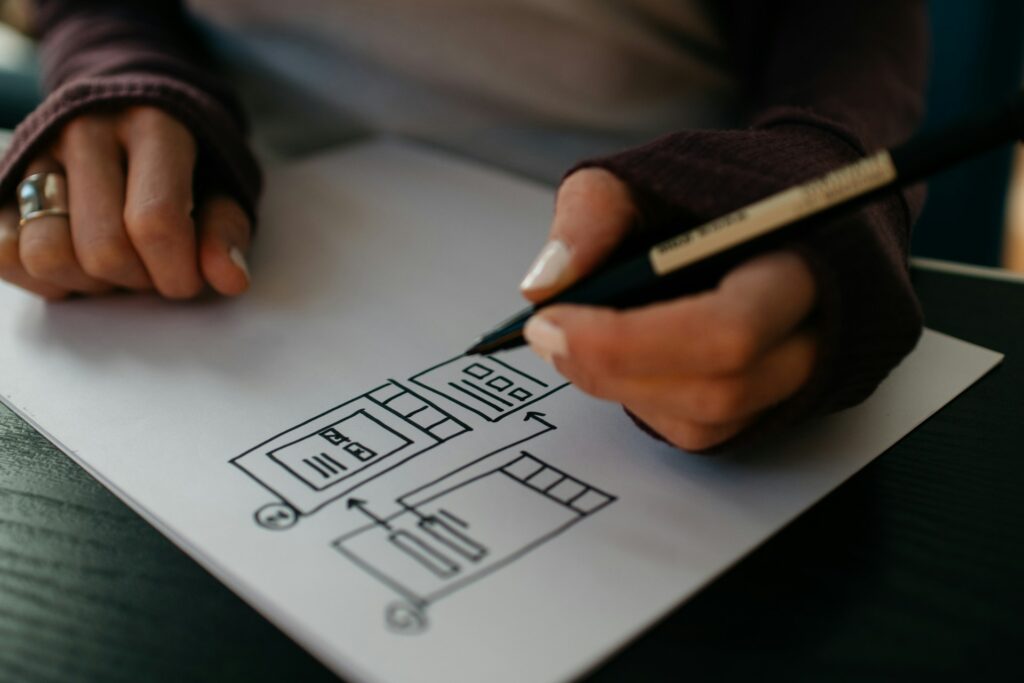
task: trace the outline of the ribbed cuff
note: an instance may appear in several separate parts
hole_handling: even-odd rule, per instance
[[[788,245],[805,259],[816,282],[817,305],[811,321],[818,333],[819,345],[812,376],[796,395],[764,413],[758,423],[737,438],[711,452],[745,444],[813,416],[844,408],[863,401],[915,345],[922,329],[921,311],[909,281],[906,258],[910,223],[918,210],[924,193],[920,189],[879,200],[849,216],[807,231]],[[681,132],[614,156],[584,162],[576,167],[597,166],[611,171],[630,186],[653,239],[723,214],[795,184],[856,160],[865,153],[854,137],[834,124],[801,110],[777,110],[757,121],[760,127],[745,130]]]
[[[16,128],[11,146],[0,163],[0,197],[10,197],[23,176],[25,167],[48,147],[63,124],[83,112],[103,107],[149,105],[161,108],[182,122],[196,137],[198,148],[197,172],[202,174],[197,189],[201,194],[224,192],[237,199],[254,220],[262,181],[260,170],[243,138],[240,127],[220,102],[204,92],[179,80],[159,75],[130,73],[78,79],[56,90],[25,120]]]

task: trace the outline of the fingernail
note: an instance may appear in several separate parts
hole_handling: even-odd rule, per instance
[[[232,246],[229,251],[229,258],[244,274],[247,281],[250,281],[250,274],[246,259],[242,251],[236,246]]]
[[[542,317],[534,316],[525,325],[523,333],[525,338],[533,350],[545,360],[550,363],[556,357],[563,357],[568,355],[568,348],[566,336],[560,328]]]
[[[540,252],[520,284],[520,289],[525,291],[529,290],[546,288],[555,285],[562,278],[570,259],[569,248],[560,240],[552,240]]]

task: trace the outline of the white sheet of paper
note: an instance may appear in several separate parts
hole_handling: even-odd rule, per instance
[[[579,675],[659,618],[875,457],[997,364],[998,354],[931,331],[870,400],[746,457],[707,458],[679,453],[636,430],[619,408],[578,394],[526,350],[477,361],[454,358],[474,336],[520,306],[515,284],[547,232],[551,190],[397,143],[373,143],[272,170],[253,264],[254,288],[240,300],[177,304],[132,297],[46,305],[7,286],[0,291],[0,386],[3,400],[256,608],[336,671],[356,681],[558,681]]]

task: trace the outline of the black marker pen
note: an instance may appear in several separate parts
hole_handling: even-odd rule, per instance
[[[523,346],[523,327],[540,308],[557,303],[573,303],[623,307],[654,301],[669,279],[684,272],[698,282],[709,283],[709,275],[724,273],[727,267],[806,226],[810,218],[827,218],[836,213],[849,211],[884,194],[912,184],[967,159],[1024,136],[1024,90],[1002,107],[970,118],[942,130],[916,137],[895,149],[880,151],[859,161],[773,195],[659,243],[642,255],[603,269],[544,302],[526,308],[482,336],[465,354],[484,354]]]

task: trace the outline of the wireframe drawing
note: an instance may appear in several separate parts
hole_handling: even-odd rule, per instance
[[[489,455],[464,470],[451,473],[398,499],[405,509],[386,518],[373,517],[370,524],[337,538],[332,544],[339,552],[400,595],[402,599],[388,606],[385,619],[388,627],[397,632],[416,633],[425,628],[427,606],[498,569],[557,536],[576,523],[613,502],[616,498],[547,464],[525,451],[513,451],[511,459],[504,453]],[[365,506],[365,501],[350,498],[350,507]]]
[[[289,527],[302,515],[309,514],[352,491],[386,470],[470,430],[469,426],[396,382],[390,382],[287,430],[230,461],[280,498],[281,502],[268,505],[257,512],[256,521],[267,528],[280,529]]]
[[[256,511],[255,522],[267,530],[284,530],[344,497],[347,529],[327,541],[333,550],[396,593],[399,598],[385,608],[385,625],[395,633],[420,633],[427,625],[427,607],[516,560],[613,502],[615,497],[541,460],[531,443],[557,428],[537,404],[567,385],[547,364],[528,354],[514,359],[457,357],[416,374],[406,382],[390,381],[278,434],[232,459],[233,464],[277,497]],[[429,452],[448,456],[445,474],[410,477],[406,463]],[[383,476],[406,492],[377,500],[355,497],[358,489]],[[448,444],[472,432],[480,437],[461,446]],[[493,439],[487,436],[501,420],[506,426]]]
[[[564,380],[554,378],[547,380],[526,373],[492,356],[461,358],[443,363],[412,377],[410,381],[477,414],[489,421],[496,422],[537,401],[564,386]]]
[[[409,382],[422,390],[417,392],[395,379],[287,430],[233,458],[231,462],[280,499],[261,508],[254,518],[264,528],[282,530],[401,464],[473,429],[469,423],[481,416],[488,424],[516,414],[566,386],[566,382],[545,364],[528,357],[519,360],[519,365],[531,364],[526,369],[489,357],[468,358],[460,356],[415,375]],[[428,390],[435,400],[424,397]]]

